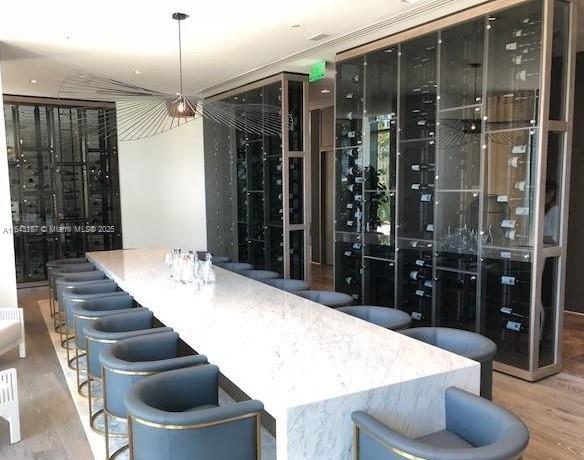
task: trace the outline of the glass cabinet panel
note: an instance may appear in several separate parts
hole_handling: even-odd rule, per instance
[[[540,339],[539,344],[539,359],[538,366],[539,368],[554,364],[558,359],[556,346],[558,314],[559,309],[557,304],[558,282],[559,258],[546,258],[543,264],[543,269],[541,273],[541,304],[539,305],[539,335]]]
[[[478,191],[480,187],[481,155],[481,111],[480,106],[458,110],[441,110],[439,114],[438,143],[438,157],[436,187],[442,190],[469,191]]]
[[[484,53],[484,29],[485,21],[482,17],[478,20],[461,24],[440,32],[440,109],[458,108],[480,104],[482,100],[482,92],[484,65],[483,61]]]
[[[557,246],[560,241],[561,205],[562,189],[563,185],[562,181],[563,157],[565,133],[561,132],[548,132],[548,139],[546,175],[545,192],[543,242],[545,246]]]
[[[570,29],[570,6],[569,2],[562,0],[556,0],[554,3],[554,12],[553,37],[551,49],[552,51],[551,74],[550,103],[550,112],[549,117],[553,120],[566,120],[565,102],[566,98],[566,90],[568,83],[568,68]]]
[[[353,61],[346,62],[338,68],[337,73],[336,96],[336,139],[338,148],[343,148],[362,144],[362,134],[363,98],[364,94],[363,83],[364,58],[360,58]]]
[[[305,279],[304,268],[304,230],[295,230],[290,232],[290,278],[295,279]]]
[[[435,141],[433,139],[415,141],[401,142],[400,151],[401,155],[400,166],[400,193],[399,232],[398,236],[401,238],[432,239],[434,228],[434,192],[435,168]]]
[[[363,302],[368,305],[376,305],[381,306],[394,307],[395,301],[395,263],[393,262],[365,257],[363,269],[363,280],[364,284],[363,293]]]
[[[394,259],[395,243],[395,192],[366,192],[364,203],[364,254],[370,256],[388,259]]]
[[[282,127],[288,125],[289,130],[278,134],[253,132],[244,125],[242,129],[231,128],[210,120],[204,119],[205,139],[205,148],[207,231],[219,234],[208,239],[209,250],[217,254],[231,257],[237,261],[251,263],[257,269],[267,269],[278,272],[283,277],[305,277],[304,259],[306,242],[303,236],[299,236],[304,230],[304,173],[304,120],[306,113],[304,88],[306,79],[296,74],[284,74],[234,90],[223,100],[235,105],[237,116],[241,119],[257,119],[245,116],[250,104],[262,104],[270,107],[263,111],[262,120],[266,121],[268,113],[272,124],[275,110],[280,112]],[[218,220],[214,214],[217,210],[216,201],[225,201],[220,210]],[[284,239],[290,241],[289,252],[284,250]],[[292,224],[296,226],[294,232],[289,229]],[[284,216],[285,208],[290,212]]]
[[[437,34],[432,34],[401,44],[401,78],[400,139],[424,139],[435,136],[435,128],[437,80],[436,70],[437,46]]]
[[[488,132],[487,137],[487,174],[484,231],[484,244],[490,246],[516,248],[527,248],[532,246],[533,196],[537,150],[536,142],[537,138],[536,129],[529,129]]]
[[[488,130],[516,128],[536,125],[539,102],[542,12],[542,1],[535,1],[496,13],[489,16],[489,53],[487,95]]]
[[[531,263],[511,260],[503,260],[487,258],[483,265],[483,269],[485,308],[485,321],[483,332],[497,344],[497,361],[523,369],[529,369],[529,329],[530,307],[531,273]]]
[[[336,176],[337,180],[336,189],[336,231],[357,232],[361,232],[363,213],[363,170],[362,149],[358,147],[343,149],[337,149],[336,154]]]
[[[266,193],[265,193],[267,209],[266,210],[268,225],[277,225],[282,226],[283,213],[282,192],[282,158],[277,156],[273,157],[268,157],[266,163]]]
[[[421,326],[430,325],[432,321],[432,300],[434,289],[434,284],[432,276],[433,268],[432,251],[431,244],[423,245],[414,244],[408,241],[409,244],[401,243],[398,253],[398,280],[397,307],[405,311],[411,315],[412,319],[412,326]]]
[[[437,270],[436,291],[435,295],[437,312],[437,321],[441,326],[476,331],[477,285],[477,275],[473,274],[442,270]]]
[[[289,113],[291,121],[291,125],[289,131],[289,150],[293,152],[302,151],[303,149],[303,138],[304,132],[303,121],[304,108],[303,83],[300,81],[288,81],[288,101]]]
[[[361,300],[362,296],[362,243],[360,235],[345,233],[337,233],[335,237],[335,290],[349,294],[357,301]]]
[[[289,159],[289,206],[290,224],[302,224],[304,218],[303,213],[304,202],[303,197],[303,158],[294,157]]]

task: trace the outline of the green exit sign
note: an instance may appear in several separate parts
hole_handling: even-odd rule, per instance
[[[309,81],[312,82],[325,78],[326,74],[326,60],[321,60],[311,65],[310,70],[309,77]]]

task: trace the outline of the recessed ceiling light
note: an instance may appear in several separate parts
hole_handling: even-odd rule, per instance
[[[32,84],[37,84],[37,80],[35,79],[31,79],[30,82]]]
[[[326,94],[330,93],[331,91],[328,89],[323,89],[322,88],[321,93]]]
[[[134,70],[134,75],[141,75],[142,72],[139,70]]]
[[[294,28],[299,28],[302,26],[299,24],[293,24],[289,27]]]
[[[491,16],[487,19],[490,21],[495,21],[497,18],[495,16]]]

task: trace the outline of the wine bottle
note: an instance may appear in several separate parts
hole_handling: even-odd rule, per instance
[[[434,184],[426,184],[416,183],[412,183],[410,187],[412,191],[413,190],[420,191],[424,191],[433,190],[434,188]]]
[[[418,259],[415,261],[415,265],[419,267],[432,267],[431,259]]]
[[[423,280],[427,278],[425,274],[418,270],[411,270],[409,274],[410,279],[417,281],[419,280]]]
[[[507,286],[511,286],[524,285],[529,283],[530,282],[524,281],[515,276],[509,275],[501,275],[500,280],[501,284]]]
[[[521,159],[521,158],[517,156],[514,156],[509,158],[507,162],[508,166],[514,168],[518,168],[520,165],[529,164],[528,160]]]
[[[525,330],[525,326],[521,322],[509,320],[505,322],[505,329],[515,332],[524,332]]]
[[[414,171],[433,171],[435,167],[436,166],[432,163],[416,163],[411,165],[411,170]]]
[[[344,278],[345,282],[345,283],[350,286],[354,286],[359,284],[358,280],[357,280],[350,276]]]
[[[420,312],[412,312],[411,314],[411,318],[414,320],[418,321],[422,321],[423,317],[423,314]]]

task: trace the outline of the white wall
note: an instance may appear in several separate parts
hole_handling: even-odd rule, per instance
[[[8,232],[12,225],[11,203],[6,145],[5,123],[4,119],[1,74],[0,77],[0,307],[17,307],[16,277],[15,270],[14,245],[12,234]]]
[[[165,247],[192,248],[198,250],[206,250],[206,231],[203,132],[203,119],[197,119],[171,131],[143,140],[118,142],[123,242],[124,248]]]

